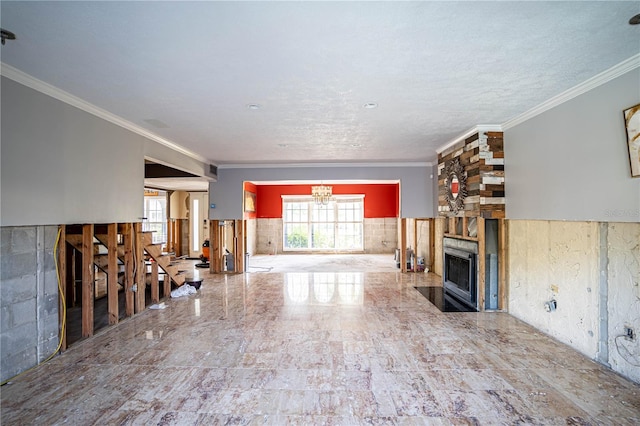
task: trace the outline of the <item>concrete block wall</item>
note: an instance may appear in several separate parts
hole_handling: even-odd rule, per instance
[[[364,218],[364,243],[365,253],[370,254],[381,254],[394,253],[398,245],[397,232],[397,218]],[[282,219],[277,218],[273,219],[256,219],[256,254],[282,254],[283,234]]]
[[[58,230],[58,226],[34,226],[32,227],[2,227],[0,237],[0,309],[1,313],[0,336],[1,340],[0,353],[0,380],[4,381],[41,362],[54,352],[58,344],[58,288],[54,257],[54,248]]]
[[[395,253],[395,250],[398,246],[398,218],[364,218],[364,251],[368,254],[380,254]]]
[[[640,339],[626,340],[623,335],[625,325],[632,328],[638,333],[640,326],[640,223],[620,223],[513,220],[509,222],[509,313],[574,348],[590,358],[609,366],[615,371],[635,382],[640,384],[640,369],[637,365],[640,358]],[[544,303],[552,298],[557,301],[557,309],[551,313],[545,310]]]

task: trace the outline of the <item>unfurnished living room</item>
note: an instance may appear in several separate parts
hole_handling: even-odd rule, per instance
[[[640,425],[640,14],[639,1],[418,1],[410,2],[142,1],[1,1],[0,6],[1,45],[0,234],[0,423],[4,425],[58,424],[259,425]]]

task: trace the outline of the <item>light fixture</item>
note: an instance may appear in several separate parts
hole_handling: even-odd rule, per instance
[[[261,105],[259,104],[248,104],[247,107],[248,109],[253,110],[257,110],[261,108]]]
[[[374,102],[368,102],[363,105],[363,108],[368,109],[372,109],[377,108],[378,104]]]
[[[1,44],[4,45],[6,40],[15,40],[16,38],[15,34],[10,31],[0,28],[0,34]]]
[[[326,205],[331,200],[332,194],[332,187],[321,184],[322,185],[311,186],[311,194],[313,198],[315,203],[319,205]]]

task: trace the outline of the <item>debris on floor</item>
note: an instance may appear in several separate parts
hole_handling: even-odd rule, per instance
[[[172,291],[171,292],[171,296],[172,298],[176,298],[192,294],[196,294],[197,292],[196,288],[188,284],[186,284]]]

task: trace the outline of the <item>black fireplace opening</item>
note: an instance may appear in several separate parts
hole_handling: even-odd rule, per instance
[[[445,293],[455,298],[472,308],[477,310],[477,272],[476,259],[477,255],[475,253],[457,249],[445,247],[444,252],[444,258],[443,285]]]

